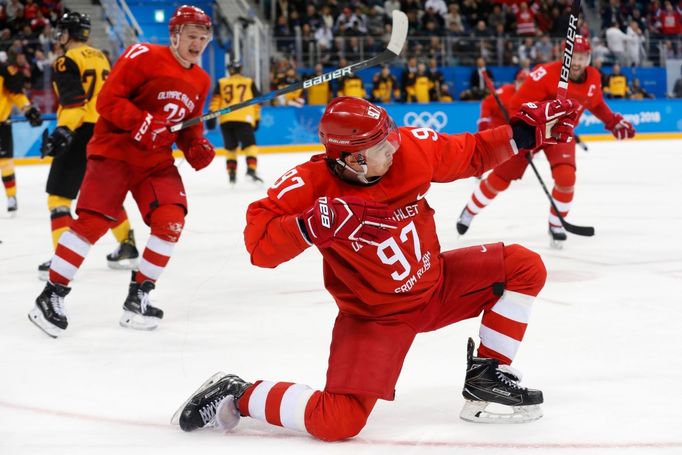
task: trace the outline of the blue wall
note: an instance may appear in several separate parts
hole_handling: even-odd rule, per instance
[[[385,106],[398,125],[430,127],[438,131],[449,133],[476,132],[476,122],[479,116],[479,102],[456,102],[452,103],[409,104],[393,104]],[[301,108],[289,107],[263,107],[259,130],[257,132],[257,141],[259,145],[313,144],[318,142],[317,129],[324,107],[305,106]],[[609,100],[608,105],[615,111],[621,113],[634,124],[637,131],[641,133],[658,133],[667,132],[682,133],[682,100],[645,100],[639,101]],[[39,156],[40,138],[43,128],[32,128],[26,123],[16,123],[12,125],[14,133],[16,157]],[[582,116],[577,132],[581,134],[608,134],[599,120],[588,112]],[[215,146],[222,147],[224,143],[217,129],[207,133],[208,137]],[[54,115],[46,123],[51,131],[55,126]]]

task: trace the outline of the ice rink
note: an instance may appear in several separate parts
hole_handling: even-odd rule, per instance
[[[169,423],[172,413],[200,383],[219,369],[249,379],[286,380],[323,388],[332,323],[337,309],[322,285],[321,257],[314,248],[272,271],[251,266],[242,237],[247,204],[265,194],[266,187],[287,169],[308,158],[308,154],[261,155],[259,167],[267,186],[256,187],[243,180],[244,158],[240,157],[239,182],[233,190],[228,187],[223,156],[199,174],[179,160],[190,203],[185,232],[151,299],[166,312],[161,326],[151,333],[122,329],[118,323],[130,273],[108,270],[104,257],[116,244],[109,233],[91,250],[66,301],[70,327],[61,339],[51,339],[27,320],[27,314],[44,284],[37,279],[37,265],[51,257],[49,220],[44,189],[48,166],[18,166],[19,213],[10,220],[0,195],[0,421],[0,455],[55,454],[178,455],[197,454],[473,454],[682,454],[682,202],[682,141],[591,142],[589,152],[578,151],[578,189],[568,221],[597,228],[595,238],[570,236],[563,251],[549,249],[547,232],[548,202],[531,170],[478,216],[466,236],[458,238],[454,223],[475,184],[473,179],[433,185],[426,198],[435,211],[443,250],[497,241],[522,244],[542,254],[549,272],[548,283],[537,300],[527,334],[514,365],[525,373],[523,384],[544,390],[544,418],[524,425],[476,425],[459,420],[467,336],[477,336],[477,319],[418,336],[404,366],[394,402],[379,401],[364,430],[354,440],[330,444],[246,418],[233,433],[198,432],[187,435]],[[131,199],[126,203],[141,251],[149,234]],[[548,183],[551,179],[546,161],[540,156],[535,161]]]

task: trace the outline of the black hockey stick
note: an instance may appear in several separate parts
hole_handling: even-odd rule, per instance
[[[407,16],[402,11],[394,10],[392,17],[392,34],[386,50],[371,58],[306,80],[300,81],[275,91],[270,92],[243,102],[217,110],[189,120],[175,124],[169,128],[172,133],[202,122],[251,105],[263,103],[285,94],[301,89],[305,89],[359,72],[364,69],[389,62],[399,55],[407,38],[408,26]]]
[[[536,167],[533,162],[531,153],[529,151],[525,156],[528,162],[536,176],[551,205],[562,225],[567,231],[576,235],[585,236],[593,236],[595,232],[594,227],[584,226],[580,226],[574,225],[566,221],[561,214]],[[510,117],[508,112],[497,95],[493,84],[486,72],[483,72],[484,81],[489,91],[490,91],[508,124],[510,123]]]

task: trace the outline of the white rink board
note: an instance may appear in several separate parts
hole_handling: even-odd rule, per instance
[[[104,257],[116,244],[109,233],[91,250],[66,301],[70,325],[64,337],[53,341],[28,322],[26,315],[41,289],[35,267],[50,257],[51,244],[44,188],[47,166],[17,167],[20,211],[15,219],[7,219],[0,195],[0,356],[0,455],[65,454],[185,455],[189,453],[271,454],[546,454],[682,454],[682,363],[680,338],[682,311],[682,141],[591,142],[588,154],[579,150],[577,191],[569,222],[596,226],[595,238],[570,237],[563,252],[548,249],[546,198],[530,170],[477,217],[466,237],[457,238],[455,221],[475,184],[473,180],[433,185],[426,198],[435,209],[443,249],[496,241],[522,244],[542,254],[549,271],[549,281],[536,302],[527,335],[514,365],[524,372],[524,384],[545,391],[544,418],[526,425],[474,425],[459,420],[466,338],[477,334],[478,321],[469,321],[418,337],[406,361],[394,402],[379,402],[360,436],[349,442],[330,444],[246,418],[232,434],[205,432],[185,434],[168,423],[177,406],[207,377],[219,370],[236,373],[248,380],[264,379],[303,382],[315,388],[323,387],[335,306],[322,287],[320,255],[312,249],[272,271],[251,266],[242,242],[246,205],[266,192],[243,180],[245,164],[241,156],[238,187],[228,190],[224,157],[199,174],[179,161],[190,203],[186,229],[152,298],[167,314],[156,332],[135,332],[118,327],[121,305],[127,292],[128,272],[107,270]],[[262,155],[259,169],[268,184],[309,154]],[[130,199],[126,204],[141,249],[149,235]],[[539,156],[536,162],[547,182],[552,182],[546,161]]]

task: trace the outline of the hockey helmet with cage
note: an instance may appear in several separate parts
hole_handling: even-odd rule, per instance
[[[55,29],[55,36],[57,39],[62,35],[64,31],[68,31],[70,39],[83,42],[87,42],[89,38],[91,30],[91,21],[89,15],[72,11],[66,11],[57,22]]]
[[[377,106],[362,98],[348,97],[339,97],[332,100],[327,106],[320,122],[319,131],[319,138],[325,149],[327,157],[334,160],[342,159],[342,154],[362,154],[367,150],[386,141],[390,141],[397,151],[400,144],[400,135],[394,121],[382,107]]]
[[[212,22],[210,17],[201,9],[195,6],[189,5],[182,5],[176,9],[169,21],[169,31],[171,35],[178,33],[182,26],[187,25],[194,25],[206,27],[208,31],[212,32]]]
[[[227,68],[230,74],[233,74],[240,73],[242,69],[242,64],[241,60],[237,59],[234,59],[236,60],[232,60],[228,65]]]

